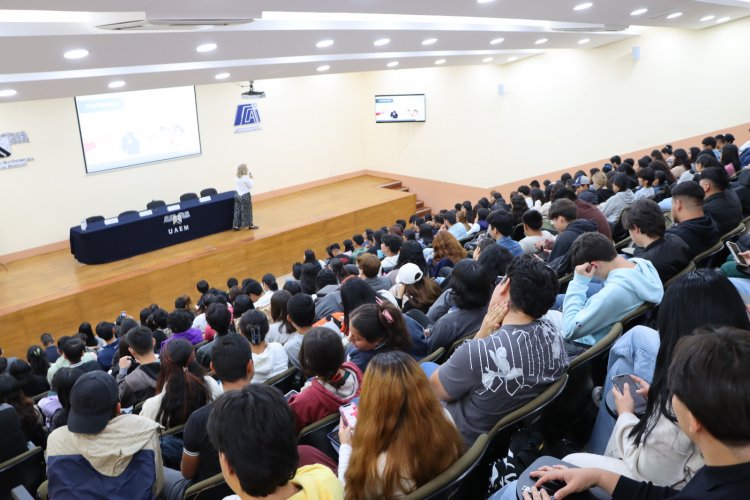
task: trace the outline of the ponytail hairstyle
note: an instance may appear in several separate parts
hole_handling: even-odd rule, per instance
[[[264,275],[261,282],[267,286],[269,290],[273,292],[278,291],[278,285],[276,279],[274,275],[270,273],[268,273]]]
[[[359,335],[370,343],[383,343],[394,350],[408,350],[411,346],[411,341],[402,312],[394,305],[386,300],[379,303],[361,305],[352,312],[349,325],[358,331]]]
[[[343,376],[338,372],[346,359],[344,348],[339,334],[328,328],[322,327],[315,327],[305,333],[302,343],[299,356],[300,362],[306,376],[315,376],[336,388],[343,386],[349,373]]]
[[[50,365],[42,348],[36,344],[29,347],[27,354],[27,360],[34,374],[37,375],[46,377]]]
[[[210,401],[211,396],[204,378],[204,371],[196,360],[193,347],[187,340],[177,339],[169,342],[162,350],[161,369],[157,382],[155,394],[164,393],[156,418],[157,422],[168,428],[184,424],[192,413],[199,408],[204,406]]]
[[[241,334],[245,336],[252,345],[259,345],[265,341],[266,336],[269,331],[269,325],[267,315],[255,308],[244,313],[241,317],[238,325],[240,330]]]

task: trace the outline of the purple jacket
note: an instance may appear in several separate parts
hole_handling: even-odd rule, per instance
[[[163,342],[162,347],[162,351],[166,345],[173,340],[178,339],[183,339],[188,340],[191,344],[195,345],[203,341],[203,336],[200,329],[195,328],[191,328],[183,332],[174,334]]]

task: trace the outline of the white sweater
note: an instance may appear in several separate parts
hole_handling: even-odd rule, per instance
[[[146,400],[143,405],[140,415],[141,416],[149,418],[155,421],[164,395],[165,387],[162,392]],[[205,376],[204,379],[209,390],[210,401],[212,401],[219,397],[223,392],[221,385],[216,380],[209,376]]]

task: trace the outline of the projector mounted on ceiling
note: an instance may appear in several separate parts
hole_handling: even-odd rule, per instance
[[[552,23],[551,30],[557,32],[591,33],[614,32],[619,32],[627,30],[630,26],[620,25],[611,25],[607,24],[591,25],[583,25],[579,23]]]
[[[244,99],[261,99],[266,97],[265,92],[261,91],[256,91],[254,88],[254,81],[249,81],[249,87],[247,91],[242,93],[241,96]]]
[[[192,18],[188,19],[180,18],[148,18],[144,15],[142,19],[137,19],[100,25],[96,27],[100,29],[119,31],[156,30],[196,30],[216,27],[247,24],[255,21],[250,18],[218,19],[200,19]]]

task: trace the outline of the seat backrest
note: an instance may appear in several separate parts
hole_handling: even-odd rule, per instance
[[[185,193],[180,196],[180,202],[198,198],[198,195],[195,193]]]
[[[121,212],[118,217],[120,217],[138,215],[138,212],[134,210],[130,210],[122,212]]]
[[[665,290],[673,283],[678,279],[683,276],[695,270],[696,268],[695,262],[691,261],[684,269],[667,281],[664,285]]]
[[[96,216],[91,216],[86,218],[86,222],[89,223],[100,222],[105,220],[104,216],[98,215],[94,215]]]
[[[217,190],[214,188],[206,188],[200,191],[200,196],[203,197],[217,194]]]
[[[445,355],[442,361],[446,361],[451,357],[458,347],[468,340],[473,339],[477,332],[473,332],[473,333],[458,339],[452,343],[450,347],[446,351]]]
[[[693,262],[695,262],[697,268],[704,268],[709,266],[711,259],[713,255],[722,251],[724,243],[720,241],[713,246],[693,258]]]
[[[433,362],[438,362],[438,360],[442,358],[445,353],[445,347],[440,347],[434,351],[423,358],[419,361],[420,363]]]
[[[192,485],[184,492],[184,500],[211,500],[223,498],[234,494],[231,489],[226,483],[223,477],[222,472],[209,478]]]
[[[488,444],[488,434],[481,434],[470,448],[451,466],[435,478],[411,493],[404,496],[404,500],[414,500],[454,498],[468,498],[468,496],[457,494],[461,488],[463,483],[468,482],[468,478],[473,470],[477,468],[484,454]]]
[[[744,222],[741,222],[740,224],[730,231],[721,237],[721,241],[724,242],[732,240],[737,236],[745,232],[746,228]]]
[[[635,310],[621,319],[620,322],[622,325],[623,331],[626,331],[637,324],[647,312],[651,311],[655,306],[653,303],[645,302]]]
[[[202,347],[208,344],[210,342],[207,340],[205,340],[198,343],[193,346],[194,351],[196,352]]]
[[[338,454],[328,438],[328,434],[338,425],[340,417],[339,413],[337,412],[309,425],[301,430],[299,435],[298,442],[299,445],[309,445],[321,451],[336,461],[338,460]]]
[[[163,436],[176,435],[180,434],[184,432],[185,426],[187,424],[183,424],[162,430],[160,435]]]
[[[265,385],[271,385],[279,389],[284,394],[296,388],[296,379],[298,371],[295,367],[292,367],[279,374],[265,381]]]
[[[21,485],[25,487],[27,491],[35,492],[45,479],[46,471],[46,466],[43,451],[41,447],[36,447],[23,453],[0,464],[0,497],[4,498],[15,487]]]
[[[166,206],[166,205],[165,201],[161,200],[154,200],[150,202],[146,205],[147,210],[148,209],[154,209],[160,207]]]
[[[568,366],[568,373],[571,373],[604,354],[605,356],[611,347],[621,335],[623,331],[622,323],[619,322],[612,326],[610,330],[605,337],[604,337],[591,347],[573,359]]]

